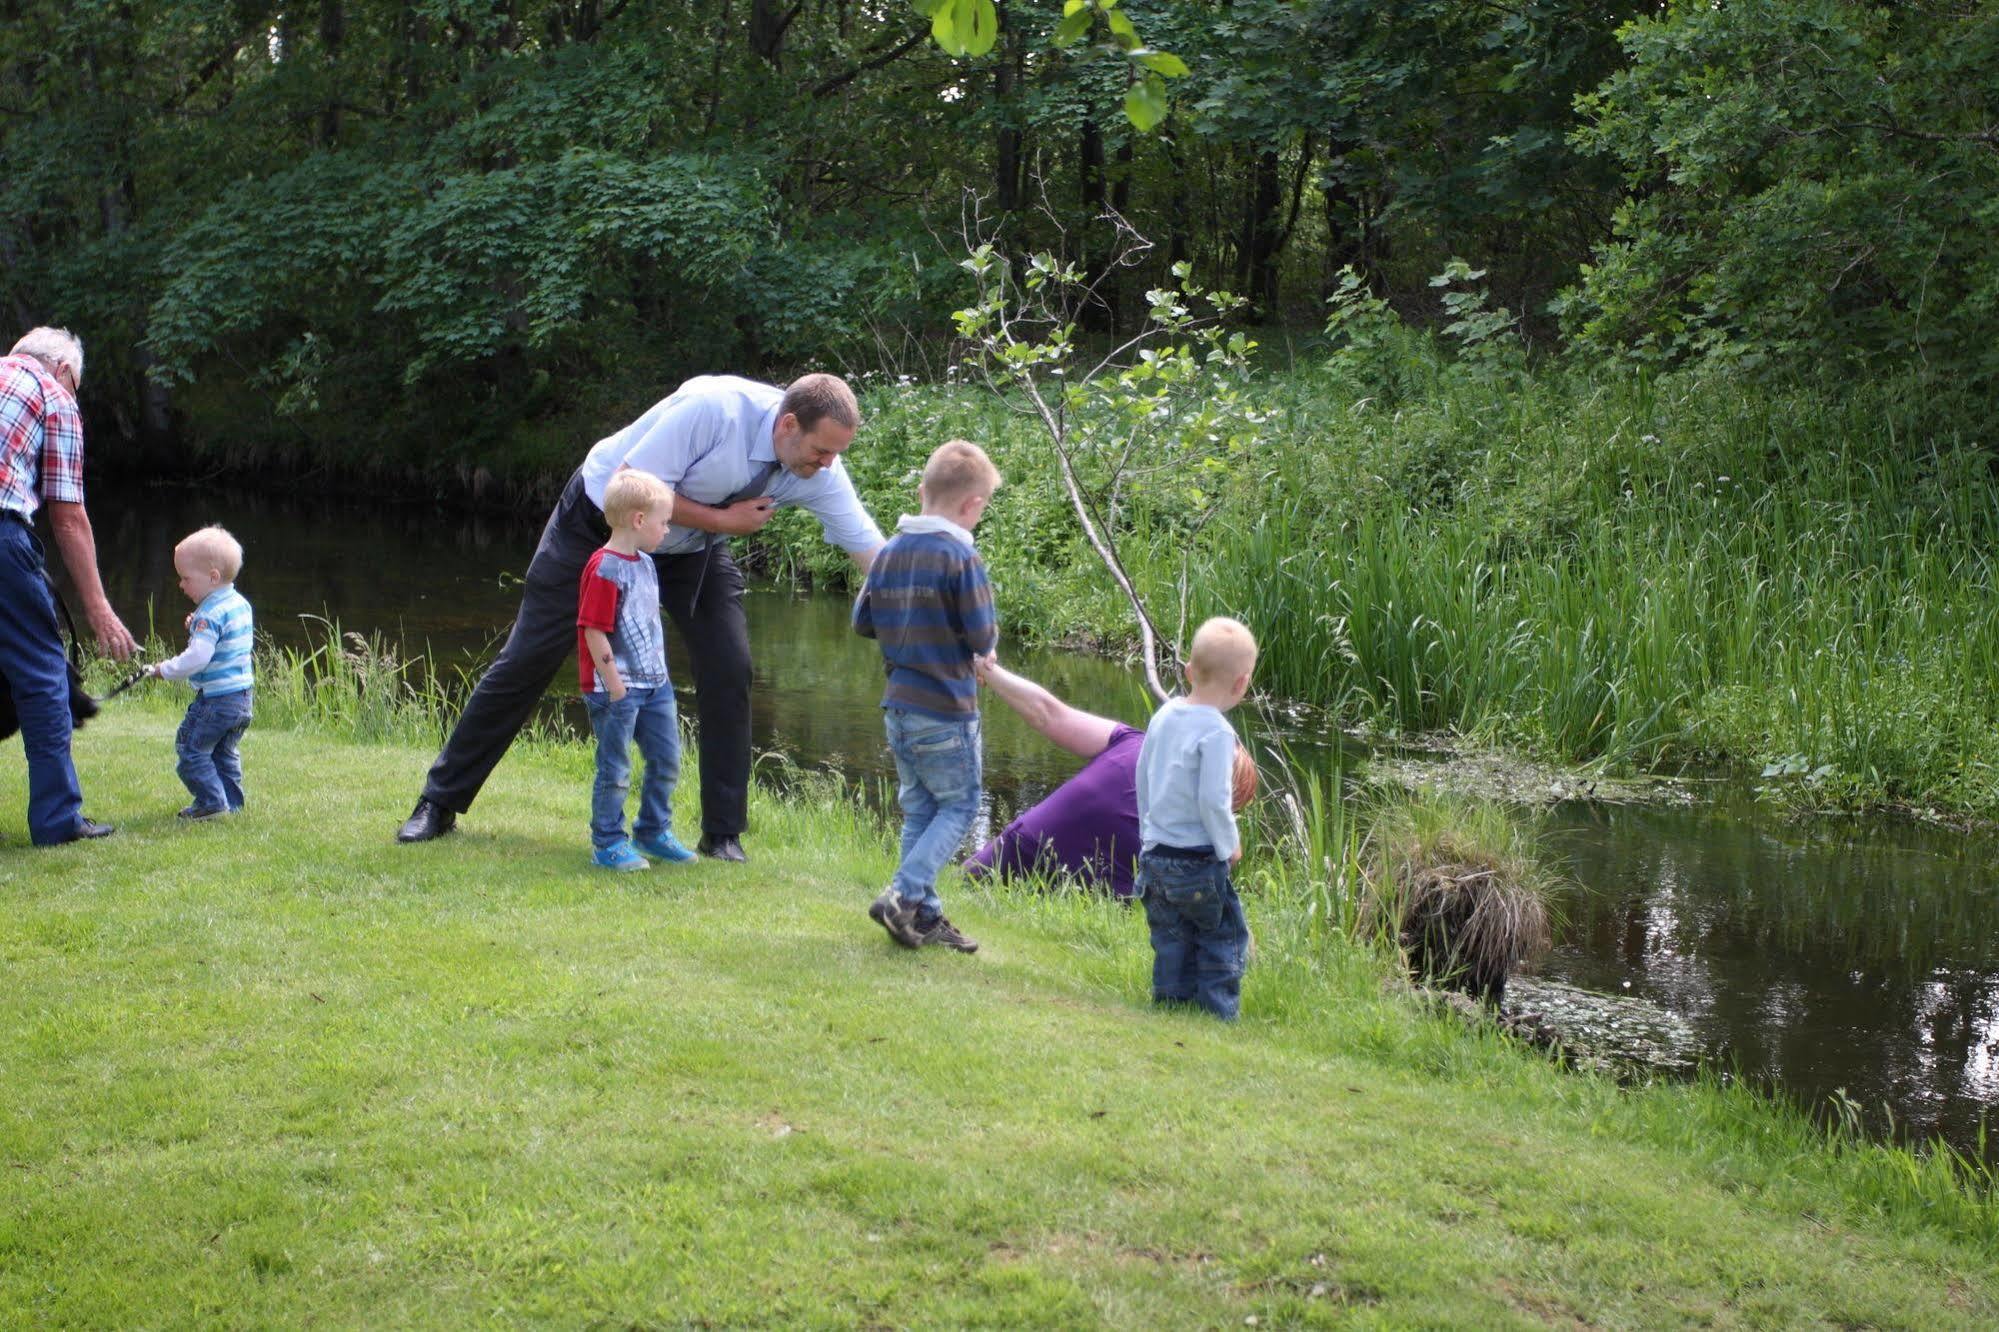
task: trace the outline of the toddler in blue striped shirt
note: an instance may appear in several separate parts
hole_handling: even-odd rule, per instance
[[[222,527],[211,525],[189,535],[175,547],[174,564],[181,590],[196,606],[187,619],[189,646],[176,657],[146,669],[153,678],[188,681],[196,692],[176,736],[177,772],[193,798],[177,815],[184,820],[201,820],[239,811],[244,803],[239,743],[252,717],[252,662],[253,614],[249,602],[233,587],[244,557],[240,543]]]
[[[977,813],[982,784],[981,737],[974,658],[993,654],[998,636],[990,582],[971,535],[1001,479],[984,450],[966,441],[952,440],[933,451],[920,482],[921,515],[900,517],[897,534],[876,553],[853,609],[852,627],[881,646],[887,678],[882,704],[888,741],[897,766],[904,819],[900,860],[893,882],[872,902],[868,913],[898,943],[911,948],[933,943],[971,954],[979,946],[945,918],[934,884],[939,870],[956,854]]]

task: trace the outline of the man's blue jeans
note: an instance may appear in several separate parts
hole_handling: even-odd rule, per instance
[[[635,740],[645,765],[633,834],[641,840],[653,840],[671,831],[673,794],[680,768],[680,741],[674,692],[670,683],[648,688],[629,688],[623,699],[613,702],[604,691],[592,691],[584,696],[598,744],[591,810],[591,833],[594,846],[602,850],[625,840],[624,808],[630,785],[631,747]]]
[[[244,805],[239,742],[252,718],[252,692],[242,690],[220,695],[197,695],[190,705],[176,736],[177,773],[192,796],[194,807],[208,810],[225,809],[234,813]]]
[[[52,596],[46,577],[43,548],[28,526],[14,517],[0,516],[0,672],[13,696],[28,768],[28,826],[32,843],[41,847],[73,839],[82,817],[82,797],[70,751],[72,730],[66,662]]]
[[[892,884],[903,902],[915,908],[918,920],[929,921],[942,912],[942,904],[935,890],[936,874],[955,857],[976,817],[982,785],[981,727],[979,719],[947,720],[904,709],[886,707],[884,714],[887,740],[898,769],[900,802],[904,815],[900,861]]]
[[[1229,864],[1212,855],[1155,849],[1140,853],[1137,883],[1147,917],[1154,954],[1153,997],[1156,1003],[1192,1002],[1228,1021],[1237,1016],[1248,943],[1246,920],[1231,881]]]

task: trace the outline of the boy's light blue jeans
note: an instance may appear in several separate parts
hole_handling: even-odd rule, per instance
[[[977,814],[982,782],[981,729],[979,719],[947,720],[904,709],[885,708],[885,732],[899,775],[899,799],[905,818],[901,841],[901,859],[892,882],[902,902],[914,908],[919,921],[932,921],[943,909],[935,888],[937,873],[956,855]]]
[[[1154,955],[1153,996],[1155,1003],[1194,1003],[1223,1019],[1234,1021],[1239,1011],[1241,981],[1249,942],[1245,916],[1232,882],[1229,864],[1215,857],[1210,849],[1152,848],[1139,855],[1137,881],[1147,918]]]
[[[604,691],[593,691],[584,697],[598,745],[592,800],[591,834],[595,848],[607,848],[625,840],[624,807],[629,789],[632,745],[635,739],[645,766],[633,835],[649,841],[671,831],[672,797],[681,762],[676,703],[671,683],[650,688],[629,688],[624,698],[613,703]]]
[[[237,812],[244,806],[239,742],[252,718],[253,705],[252,692],[248,689],[220,695],[195,695],[176,734],[177,773],[192,796],[194,808]]]

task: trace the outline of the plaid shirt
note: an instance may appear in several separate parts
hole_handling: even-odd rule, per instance
[[[0,359],[0,507],[31,519],[43,501],[82,503],[84,496],[82,475],[84,448],[82,421],[74,396],[33,357],[10,355]]]

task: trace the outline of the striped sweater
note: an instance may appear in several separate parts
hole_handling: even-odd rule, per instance
[[[881,704],[952,720],[975,718],[979,711],[972,657],[994,651],[998,639],[990,579],[968,531],[942,518],[903,516],[896,535],[877,553],[854,605],[852,623],[857,633],[878,640],[888,677]]]

